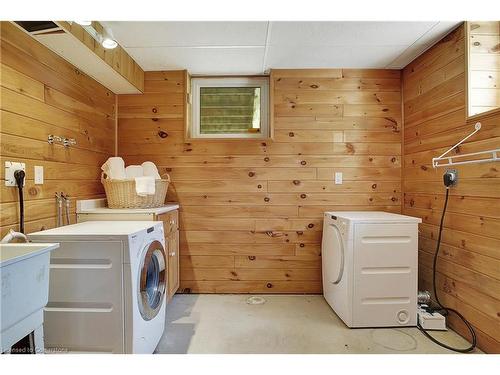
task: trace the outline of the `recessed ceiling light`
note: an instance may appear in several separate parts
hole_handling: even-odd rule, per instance
[[[90,26],[92,23],[92,21],[73,21],[76,23],[82,26]]]
[[[102,43],[101,43],[104,48],[109,49],[113,49],[117,47],[118,45],[118,44],[115,40],[105,37],[107,38],[103,38]]]

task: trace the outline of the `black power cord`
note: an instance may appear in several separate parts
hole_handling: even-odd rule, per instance
[[[463,321],[470,333],[472,340],[472,344],[466,348],[458,348],[452,347],[439,341],[433,337],[422,327],[417,320],[417,326],[423,334],[435,343],[447,349],[461,353],[468,353],[475,349],[477,342],[476,334],[472,326],[463,315],[456,310],[455,309],[443,306],[440,301],[437,292],[436,274],[437,272],[437,263],[441,240],[444,221],[449,195],[449,187],[453,182],[448,181],[445,173],[445,178],[446,192],[445,201],[440,223],[437,245],[433,260],[433,289],[435,301],[442,311],[447,315],[451,312],[455,314]]]
[[[25,176],[25,172],[22,170],[16,170],[14,173],[14,177],[17,185],[18,187],[19,195],[20,223],[20,232],[24,234],[24,205],[23,192],[23,188]]]

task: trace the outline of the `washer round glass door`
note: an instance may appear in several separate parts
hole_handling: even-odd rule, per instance
[[[337,226],[330,224],[326,229],[324,241],[325,245],[325,249],[322,253],[326,267],[328,281],[334,284],[338,284],[342,278],[344,267],[344,248],[341,234]]]
[[[166,288],[166,259],[165,250],[162,244],[158,241],[153,241],[148,245],[147,250],[143,251],[143,256],[140,263],[139,276],[138,301],[140,312],[144,320],[151,320],[157,315],[162,305]]]

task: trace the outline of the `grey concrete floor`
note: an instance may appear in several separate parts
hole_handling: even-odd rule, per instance
[[[251,305],[246,302],[250,295],[176,295],[167,308],[167,323],[165,332],[157,348],[157,353],[258,354],[296,354],[327,353],[336,354],[359,353],[452,353],[428,340],[417,328],[348,329],[320,295],[263,295],[267,303],[259,305]],[[466,347],[468,342],[452,331],[434,333],[435,336],[451,345]]]

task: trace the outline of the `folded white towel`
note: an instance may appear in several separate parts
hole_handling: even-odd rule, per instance
[[[142,166],[138,165],[130,165],[125,168],[125,172],[127,180],[128,179],[132,179],[136,177],[140,177],[144,176],[143,170]]]
[[[108,179],[119,179],[121,180],[126,178],[125,169],[125,165],[124,160],[120,157],[110,157],[101,167],[102,171],[106,174]]]
[[[152,176],[156,179],[161,179],[157,167],[153,162],[147,161],[142,163],[143,173],[144,176]]]
[[[137,195],[141,196],[154,195],[155,193],[155,181],[154,177],[150,176],[144,176],[140,177],[135,177],[135,186]]]

